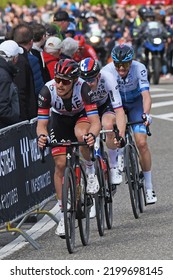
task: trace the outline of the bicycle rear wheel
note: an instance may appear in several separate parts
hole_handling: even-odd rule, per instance
[[[90,225],[90,216],[89,216],[91,205],[88,204],[89,199],[89,195],[86,193],[86,189],[87,183],[86,177],[84,169],[82,165],[80,165],[80,180],[79,184],[80,188],[78,193],[77,196],[78,203],[77,210],[77,215],[79,228],[81,240],[83,245],[85,246],[87,245],[89,241]]]
[[[104,189],[103,175],[101,166],[100,159],[99,157],[96,157],[95,164],[96,173],[98,178],[100,188],[98,192],[94,196],[95,200],[96,212],[96,216],[98,231],[100,236],[103,236],[104,234],[104,225],[105,221],[104,212],[104,207],[105,201],[104,196],[104,192],[103,187]]]
[[[73,253],[75,245],[75,228],[76,208],[76,190],[74,174],[72,169],[68,167],[65,169],[64,176],[64,182],[62,190],[62,200],[64,215],[65,235],[67,248],[69,252],[69,253]]]
[[[131,145],[126,145],[124,149],[125,170],[126,178],[129,188],[130,198],[131,204],[134,216],[136,219],[139,218],[139,199],[138,186],[138,182],[137,178],[139,178],[138,173],[137,175],[138,169],[137,164],[139,163],[136,161],[137,157],[136,156],[136,152],[135,148]]]
[[[106,220],[107,228],[110,229],[112,228],[113,218],[113,208],[112,191],[112,184],[110,182],[109,170],[108,157],[106,152],[105,151],[104,160],[106,166],[104,174],[104,178],[105,194],[105,216]]]

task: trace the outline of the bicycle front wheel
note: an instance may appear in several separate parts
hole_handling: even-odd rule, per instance
[[[91,200],[89,200],[89,196],[86,192],[86,190],[87,182],[86,177],[84,169],[82,165],[80,165],[80,177],[79,188],[77,191],[77,198],[78,202],[77,211],[77,215],[79,228],[81,240],[83,245],[85,246],[87,245],[89,241],[90,225],[90,219],[89,215],[91,206],[88,202]]]
[[[131,204],[134,216],[136,219],[139,218],[139,202],[138,187],[138,183],[137,178],[139,174],[137,176],[137,164],[138,164],[136,156],[136,152],[135,148],[131,145],[126,145],[124,149],[125,170],[126,178],[126,183],[128,183]]]
[[[62,191],[62,200],[64,215],[65,235],[67,248],[69,252],[69,253],[73,253],[75,245],[75,228],[76,208],[76,192],[75,179],[73,171],[71,168],[67,167],[65,170],[64,175],[64,181]]]
[[[112,191],[112,184],[110,182],[109,170],[108,157],[106,152],[105,151],[104,162],[105,166],[104,175],[105,195],[105,216],[106,220],[107,228],[110,229],[112,228],[113,218],[113,208]]]
[[[95,164],[95,168],[99,183],[100,188],[98,192],[94,196],[95,200],[96,212],[96,216],[98,231],[100,236],[103,236],[104,234],[104,226],[105,222],[104,211],[104,205],[105,201],[104,196],[104,188],[103,175],[101,166],[100,159],[99,157],[96,157]]]

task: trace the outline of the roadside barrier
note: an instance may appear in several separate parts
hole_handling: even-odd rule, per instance
[[[39,149],[37,145],[36,124],[36,119],[29,121],[25,121],[0,130],[0,233],[8,231],[9,232],[18,232],[37,249],[39,248],[38,244],[19,227],[21,226],[14,227],[12,226],[14,222],[23,218],[23,222],[27,216],[34,212],[38,213],[47,214],[58,223],[56,217],[49,213],[49,211],[42,210],[43,206],[51,199],[55,196],[55,190],[53,181],[54,169],[54,163],[49,148],[46,148],[45,154],[46,158],[45,164],[41,162]]]

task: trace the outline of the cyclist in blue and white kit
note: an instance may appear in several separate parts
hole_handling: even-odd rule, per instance
[[[97,104],[98,111],[101,122],[103,128],[107,130],[111,130],[116,122],[119,132],[119,133],[122,138],[124,138],[126,122],[125,115],[120,94],[118,88],[117,82],[111,83],[114,78],[113,74],[108,75],[105,73],[100,74],[100,66],[97,60],[93,59],[89,57],[84,59],[80,63],[80,77],[86,81],[89,85],[92,90],[92,101]],[[122,183],[122,176],[116,166],[116,154],[117,156],[116,149],[121,145],[113,138],[115,137],[114,133],[107,133],[106,138],[106,144],[108,148],[110,168],[110,179],[112,184],[115,185]]]
[[[146,192],[146,200],[147,204],[154,203],[158,200],[153,189],[151,174],[151,154],[147,142],[147,138],[146,125],[151,124],[152,120],[150,115],[151,105],[151,98],[149,90],[149,82],[147,76],[147,71],[145,65],[137,61],[133,60],[134,51],[133,48],[127,45],[120,45],[113,48],[111,54],[113,61],[102,68],[101,73],[104,73],[109,76],[110,74],[114,76],[114,80],[111,82],[116,84],[118,81],[120,95],[121,95],[123,106],[125,110],[127,115],[128,121],[132,122],[140,120],[142,115],[145,114],[147,119],[147,121],[143,124],[133,126],[134,135],[137,147],[139,151],[140,157],[140,161],[145,180]]]

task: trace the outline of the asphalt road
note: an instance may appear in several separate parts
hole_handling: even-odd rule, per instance
[[[141,214],[139,219],[134,218],[132,212],[127,185],[123,183],[119,186],[116,194],[114,197],[114,217],[113,228],[110,230],[105,230],[105,235],[100,237],[97,230],[95,218],[91,220],[91,232],[89,246],[82,247],[77,228],[76,247],[75,253],[69,254],[67,250],[65,241],[54,234],[55,228],[54,221],[49,230],[43,230],[42,235],[37,239],[40,249],[36,250],[32,245],[25,242],[25,246],[20,248],[21,241],[19,242],[18,249],[11,254],[6,254],[4,260],[84,260],[173,260],[173,244],[172,240],[173,224],[173,187],[172,183],[173,177],[172,173],[173,149],[172,138],[173,140],[173,80],[161,80],[160,85],[151,85],[151,92],[153,103],[152,110],[153,122],[151,126],[152,136],[148,139],[152,154],[153,164],[153,180],[156,193],[159,201],[154,205],[146,206],[143,214]],[[10,244],[17,238],[8,233],[0,235],[0,259],[2,259],[5,251],[9,252]],[[54,201],[51,201],[47,207],[54,207]],[[24,226],[26,230],[32,226],[25,224]]]

